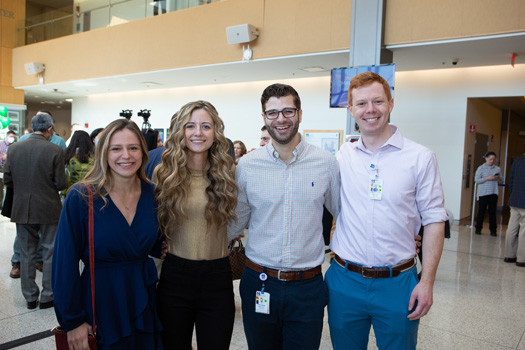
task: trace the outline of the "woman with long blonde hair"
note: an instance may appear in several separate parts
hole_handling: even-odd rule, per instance
[[[224,134],[224,125],[213,105],[205,101],[196,101],[184,105],[172,120],[161,163],[156,168],[152,179],[156,182],[155,192],[159,225],[168,242],[168,252],[163,264],[158,291],[158,312],[164,328],[162,335],[164,346],[168,349],[191,349],[193,329],[195,325],[198,350],[215,349],[228,349],[231,338],[235,311],[231,269],[228,258],[227,225],[235,216],[237,186],[234,179],[232,158],[227,153],[229,146]]]
[[[121,349],[154,350],[161,349],[160,331],[161,327],[155,308],[155,285],[157,278],[157,271],[154,262],[148,256],[158,244],[158,230],[153,189],[144,172],[144,166],[148,159],[145,141],[137,125],[125,119],[119,119],[109,124],[102,132],[95,151],[94,164],[83,181],[72,186],[65,200],[56,235],[53,259],[52,281],[55,311],[59,323],[67,332],[68,343],[71,350],[88,350],[88,333],[92,332],[93,318],[91,302],[89,260],[88,199],[86,184],[92,188],[94,209],[95,304],[98,349]],[[80,259],[86,266],[80,275],[78,268]]]

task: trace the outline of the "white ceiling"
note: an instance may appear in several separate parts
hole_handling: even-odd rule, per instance
[[[239,49],[239,61],[230,63],[191,67],[124,75],[40,85],[17,87],[25,90],[26,103],[42,103],[63,104],[65,99],[94,94],[180,87],[253,81],[325,76],[330,75],[330,69],[348,66],[348,51],[336,51],[275,58],[257,59],[256,51],[251,62],[242,62],[242,51]],[[525,64],[525,33],[500,35],[401,45],[386,46],[393,52],[397,71],[499,65],[510,65],[512,52],[517,54],[515,64]],[[301,69],[309,67],[323,67],[325,71],[311,73]],[[513,107],[522,108],[521,113],[525,114],[525,104],[520,101]],[[451,64],[457,59],[457,65]]]

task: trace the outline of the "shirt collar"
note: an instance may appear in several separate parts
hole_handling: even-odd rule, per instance
[[[392,135],[382,146],[377,149],[380,149],[387,148],[391,146],[396,148],[401,149],[403,148],[404,140],[402,135],[398,127],[392,124],[389,124],[390,129],[392,133]],[[357,142],[355,147],[363,151],[367,151],[369,152],[367,148],[365,146],[362,140],[361,136]]]
[[[300,140],[299,144],[296,147],[293,152],[293,155],[292,162],[296,160],[304,151],[306,148],[306,143],[303,139],[300,133],[299,135],[298,133]],[[268,153],[272,159],[276,161],[280,160],[279,154],[275,149],[273,146],[273,140],[271,140],[266,146]]]

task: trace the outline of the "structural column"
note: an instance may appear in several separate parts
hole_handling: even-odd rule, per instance
[[[384,24],[384,17],[386,0],[352,0],[351,27],[349,66],[375,65],[393,62],[391,52],[383,48]],[[346,134],[356,134],[355,127],[355,122],[348,111]]]

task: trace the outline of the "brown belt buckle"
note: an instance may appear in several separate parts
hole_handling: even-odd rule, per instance
[[[371,272],[374,270],[370,271],[365,269],[371,269],[374,267],[370,266],[361,266],[361,273],[362,277],[367,278],[374,278],[373,276],[369,276],[365,275],[365,272]]]

